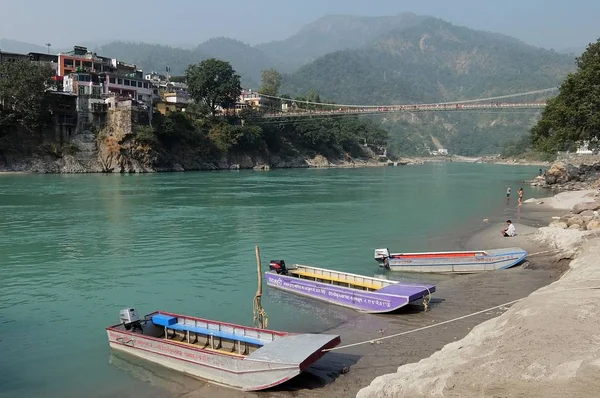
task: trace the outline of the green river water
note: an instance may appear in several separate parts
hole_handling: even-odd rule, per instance
[[[373,249],[385,246],[395,251],[443,250],[458,236],[466,235],[465,227],[475,220],[506,213],[505,190],[509,184],[513,191],[511,207],[516,207],[516,193],[521,181],[536,175],[538,167],[446,163],[394,168],[326,169],[153,174],[149,175],[0,175],[0,397],[49,397],[108,396],[140,381],[110,364],[105,326],[117,323],[119,309],[134,305],[142,315],[159,309],[248,325],[252,324],[252,301],[256,288],[255,244],[260,244],[264,268],[270,259],[285,259],[288,264],[300,263],[371,275],[381,273],[373,259]],[[264,308],[269,316],[269,329],[319,332],[340,324],[357,313],[272,290],[265,286]],[[543,194],[524,185],[526,198]]]

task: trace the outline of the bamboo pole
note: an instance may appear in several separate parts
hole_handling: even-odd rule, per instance
[[[261,259],[259,245],[255,245],[255,249],[257,264],[257,269],[258,285],[256,294],[254,300],[253,310],[254,316],[254,326],[262,329],[267,328],[268,322],[267,316],[262,306],[261,300],[262,294],[262,280]]]
[[[259,297],[262,296],[262,277],[260,249],[258,245],[255,246],[256,259],[257,263],[258,281],[258,287],[257,294]]]

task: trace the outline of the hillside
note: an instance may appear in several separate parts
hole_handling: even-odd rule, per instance
[[[7,39],[0,39],[0,50],[7,52],[23,53],[36,52],[41,52],[45,53],[48,50],[46,46],[13,40]]]
[[[142,43],[114,42],[98,47],[95,51],[100,55],[117,58],[133,63],[147,71],[153,71],[164,72],[166,66],[170,66],[172,75],[182,75],[188,65],[200,62],[205,59],[212,57],[229,61],[242,78],[242,82],[245,87],[257,87],[260,81],[260,71],[272,67],[272,63],[259,51],[241,42],[225,38],[215,38],[199,45],[192,50],[162,45]]]
[[[527,45],[515,39],[506,36],[459,27],[438,19],[430,18],[417,25],[406,29],[387,32],[363,48],[341,51],[326,55],[299,69],[296,73],[285,76],[282,91],[293,95],[304,93],[311,88],[316,89],[322,97],[346,103],[369,104],[450,101],[506,94],[556,86],[568,72],[574,69],[574,57]]]
[[[236,70],[244,76],[256,83],[247,85],[247,87],[258,87],[260,82],[261,72],[263,70],[278,66],[277,62],[271,59],[258,49],[236,40],[221,37],[211,39],[197,46],[195,50],[200,53],[205,54],[208,56],[229,61]]]
[[[323,55],[340,50],[360,48],[384,33],[396,29],[405,29],[417,25],[428,17],[418,15],[411,13],[404,13],[394,16],[372,17],[364,17],[344,15],[332,15],[321,18],[316,21],[305,26],[294,35],[284,40],[261,44],[256,47],[272,59],[277,60],[282,64],[282,70],[293,71],[299,67]]]
[[[507,36],[460,27],[435,18],[428,18],[417,25],[404,29],[387,32],[360,49],[340,51],[326,55],[300,68],[297,72],[284,76],[282,92],[293,96],[304,95],[311,89],[316,90],[321,98],[348,104],[378,104],[427,103],[480,98],[523,92],[557,86],[568,72],[574,70],[574,57],[531,46]],[[438,113],[389,116],[382,121],[390,132],[390,140],[395,151],[405,154],[424,154],[426,146],[433,147],[431,134],[452,152],[464,155],[499,153],[507,143],[518,140],[526,134],[538,116],[535,111],[511,114],[494,112],[481,113]]]

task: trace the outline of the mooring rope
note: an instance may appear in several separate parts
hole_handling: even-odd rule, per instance
[[[322,351],[326,352],[343,349],[366,344],[374,344],[375,342],[397,337],[421,331],[440,326],[458,321],[484,313],[514,304],[528,297],[529,296],[514,300],[509,302],[472,313],[445,321],[410,330],[387,336],[346,345],[322,350]],[[593,287],[588,287],[564,289],[556,291],[533,293],[533,295],[580,290],[599,290],[600,286],[595,286]]]
[[[253,315],[254,313],[253,319],[255,327],[258,327],[264,329],[268,328],[268,317],[266,313],[262,307],[261,300],[261,295],[257,293],[255,296],[253,306]]]

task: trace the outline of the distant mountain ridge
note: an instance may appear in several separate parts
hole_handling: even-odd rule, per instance
[[[341,50],[360,48],[386,32],[396,29],[405,29],[416,25],[430,17],[417,15],[413,13],[403,13],[396,16],[366,17],[343,15],[331,15],[323,17],[301,28],[297,33],[286,39],[257,45],[256,47],[273,59],[280,59],[286,71],[292,71],[303,65],[325,54]]]
[[[48,52],[48,47],[34,44],[15,40],[7,39],[0,39],[0,51],[9,52],[19,53],[40,52]]]
[[[282,92],[293,95],[304,94],[309,89],[317,90],[322,97],[345,103],[368,104],[434,102],[478,98],[522,92],[556,86],[574,67],[574,57],[527,45],[519,40],[503,35],[456,26],[437,18],[427,18],[418,24],[404,29],[396,29],[385,33],[364,47],[331,53],[301,67],[298,71],[284,76]]]

